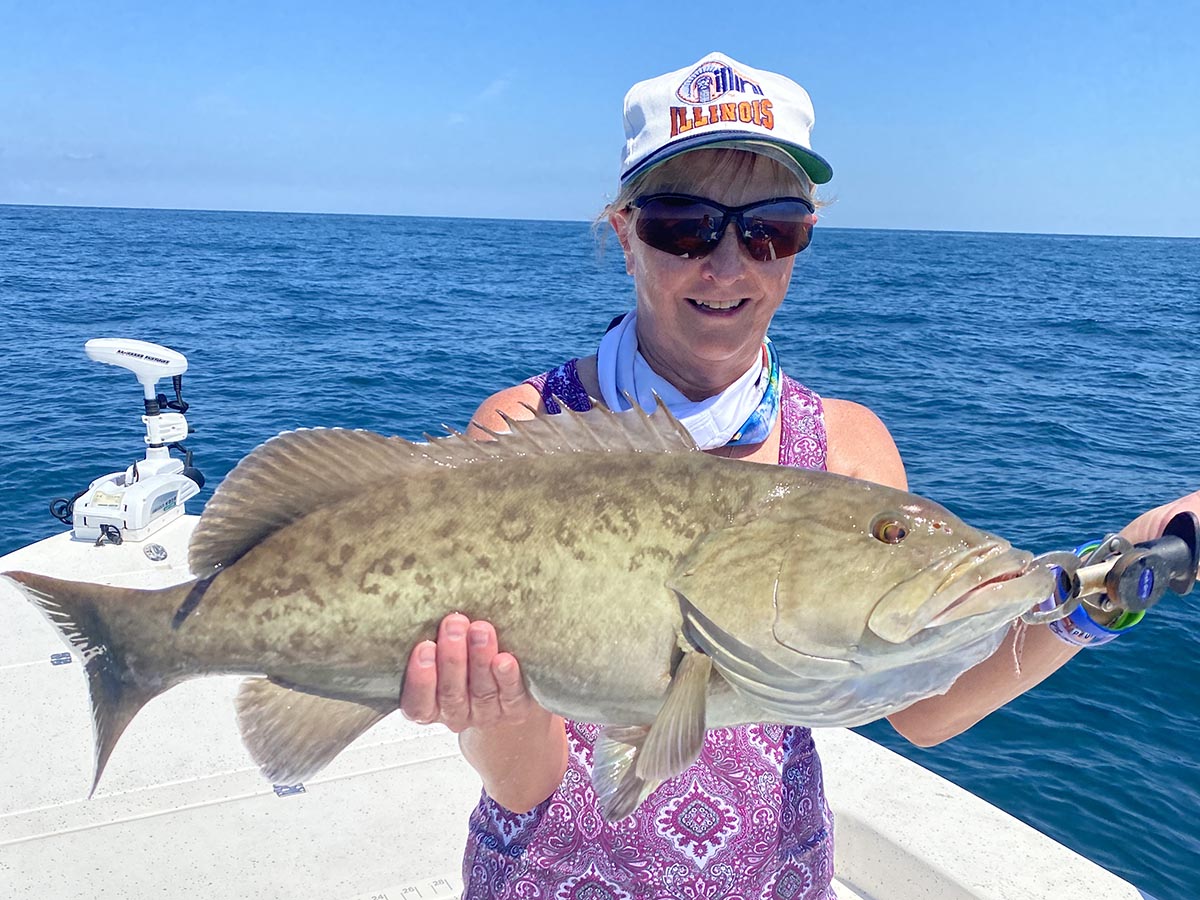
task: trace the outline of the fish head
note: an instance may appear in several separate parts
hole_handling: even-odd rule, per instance
[[[831,517],[792,532],[791,551],[781,556],[773,601],[773,639],[792,652],[821,657],[846,658],[887,651],[886,645],[920,644],[923,652],[937,652],[977,638],[980,634],[1000,628],[1053,593],[1052,577],[1046,569],[1031,566],[1033,554],[1012,546],[1007,540],[969,525],[941,505],[915,495],[866,484],[855,500]]]
[[[802,484],[780,485],[768,498],[720,533],[707,536],[693,550],[685,572],[671,584],[683,599],[685,616],[702,634],[701,644],[723,643],[743,658],[754,653],[758,669],[776,667],[814,677],[835,677],[847,667],[878,669],[978,643],[981,636],[996,632],[1053,593],[1053,577],[1047,569],[1031,565],[1033,556],[1001,538],[971,526],[939,504],[910,493],[867,482],[821,473],[821,478]],[[720,597],[738,597],[737,603],[721,602]]]

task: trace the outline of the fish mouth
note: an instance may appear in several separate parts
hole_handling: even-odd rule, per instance
[[[1052,576],[1045,568],[1032,566],[1033,554],[1014,548],[1005,541],[995,540],[968,548],[938,560],[913,578],[896,586],[881,598],[868,620],[868,626],[878,637],[893,643],[903,643],[921,631],[984,615],[1000,620],[1014,618],[1052,593]],[[911,598],[922,594],[928,597],[915,608]]]

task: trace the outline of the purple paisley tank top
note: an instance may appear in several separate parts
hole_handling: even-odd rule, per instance
[[[569,764],[562,783],[549,798],[528,813],[515,814],[496,803],[485,793],[471,815],[463,871],[465,900],[641,900],[833,900],[833,819],[824,796],[821,769],[810,731],[803,727],[763,724],[709,730],[698,760],[685,771],[660,785],[631,816],[610,824],[602,819],[590,781],[593,749],[601,727],[568,721]],[[783,375],[780,464],[824,470],[827,447],[822,402],[816,394]],[[550,413],[560,412],[560,402],[579,412],[591,408],[573,360],[532,380]]]

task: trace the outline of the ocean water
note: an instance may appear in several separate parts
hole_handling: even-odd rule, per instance
[[[590,354],[610,317],[632,306],[632,288],[614,243],[603,252],[584,223],[19,207],[0,207],[0,480],[0,554],[63,529],[46,508],[141,455],[140,389],[130,373],[86,360],[81,345],[92,336],[135,337],[169,345],[190,359],[183,390],[195,434],[187,441],[209,485],[188,508],[194,512],[241,456],[278,431],[299,426],[343,425],[417,437],[443,423],[461,428],[486,395],[575,355]],[[852,398],[873,408],[889,426],[908,466],[911,488],[1036,552],[1064,548],[1121,526],[1142,510],[1200,487],[1200,240],[873,231],[822,229],[797,263],[792,288],[771,329],[785,370],[823,395]],[[1103,649],[1086,651],[1043,684],[945,745],[926,750],[910,747],[882,723],[864,732],[973,791],[1164,900],[1200,897],[1200,761],[1199,594],[1185,598],[1168,597],[1134,633]]]

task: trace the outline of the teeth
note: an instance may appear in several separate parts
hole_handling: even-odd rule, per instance
[[[735,308],[739,306],[743,303],[745,298],[727,301],[715,300],[708,300],[706,301],[696,300],[691,301],[699,306],[717,310],[725,310]]]

